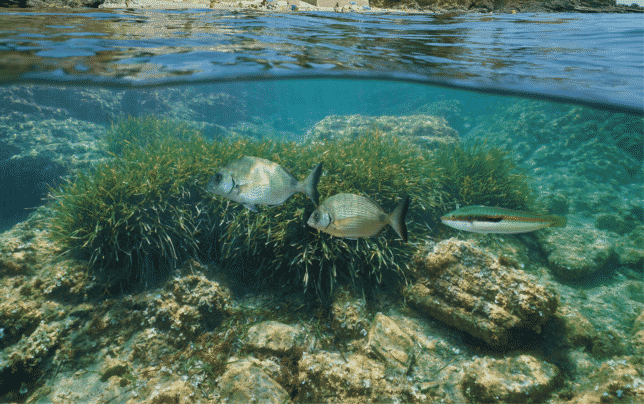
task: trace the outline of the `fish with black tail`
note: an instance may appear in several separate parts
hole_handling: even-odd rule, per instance
[[[560,216],[518,211],[504,208],[480,206],[468,206],[456,210],[441,217],[441,221],[445,224],[456,229],[472,232],[481,233],[514,234],[529,232],[548,227],[564,227],[567,223],[567,218]]]
[[[405,219],[409,205],[409,197],[405,196],[392,213],[386,213],[379,204],[367,197],[351,194],[342,193],[333,196],[325,200],[311,215],[307,224],[312,227],[337,237],[353,239],[378,236],[384,229],[386,225],[391,225],[399,236],[406,242],[408,237]]]
[[[301,192],[305,193],[317,206],[319,202],[319,195],[317,187],[322,171],[322,163],[318,164],[304,181],[299,181],[284,168],[278,164],[269,160],[257,157],[245,156],[237,160],[231,162],[216,173],[207,186],[207,191],[214,194],[242,204],[250,210],[257,211],[256,205],[280,205],[296,193]]]

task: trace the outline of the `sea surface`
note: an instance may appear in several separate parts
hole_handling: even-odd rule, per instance
[[[514,387],[534,402],[642,402],[644,396],[643,366],[644,342],[644,30],[640,14],[439,14],[282,12],[194,10],[28,10],[0,12],[0,297],[0,382],[0,402],[140,402],[144,400],[233,398],[235,373],[248,362],[276,387],[268,394],[278,402],[330,402],[382,400],[412,402],[515,402]],[[146,269],[132,280],[105,281],[87,262],[107,262],[120,270],[126,256],[105,257],[125,244],[105,242],[77,257],[74,248],[53,244],[50,235],[63,222],[96,232],[115,215],[91,222],[120,203],[148,220],[147,208],[134,204],[140,189],[181,164],[156,165],[139,183],[117,183],[114,188],[133,186],[130,199],[65,210],[63,191],[78,183],[104,196],[100,175],[124,168],[108,139],[119,128],[134,128],[127,140],[135,144],[153,125],[180,137],[195,131],[211,145],[233,138],[245,144],[293,141],[288,151],[275,146],[262,154],[305,159],[307,147],[381,133],[434,152],[449,144],[482,145],[498,150],[516,165],[508,178],[531,189],[530,210],[567,217],[567,226],[520,235],[474,234],[448,228],[437,218],[462,206],[467,197],[455,194],[421,206],[422,196],[414,195],[409,214],[410,241],[423,254],[460,248],[465,274],[454,273],[453,286],[464,288],[447,303],[480,291],[465,280],[487,278],[475,266],[487,261],[511,280],[481,291],[480,307],[492,307],[513,299],[532,326],[485,340],[486,331],[475,328],[487,319],[450,322],[449,316],[409,306],[400,297],[402,290],[373,278],[347,276],[331,308],[317,311],[315,291],[302,294],[301,279],[291,280],[297,292],[280,285],[258,290],[268,267],[286,256],[294,274],[302,273],[301,250],[343,251],[338,266],[350,266],[384,247],[392,263],[400,243],[391,227],[372,240],[340,240],[307,228],[304,220],[287,228],[304,235],[276,244],[247,224],[264,214],[273,225],[278,217],[308,217],[314,206],[299,194],[275,209],[261,206],[257,214],[211,194],[201,200],[181,194],[153,224],[128,223],[125,239],[147,257],[143,241],[167,247],[165,232],[182,214],[199,216],[215,203],[225,212],[220,221],[241,234],[221,237],[222,252],[185,264],[176,259],[140,258]],[[297,349],[276,351],[247,342],[256,323],[278,336],[299,333]],[[362,173],[381,172],[389,155],[348,157],[346,165]],[[391,212],[402,192],[365,183],[374,198]],[[412,359],[394,370],[386,354],[370,352],[392,343]],[[275,260],[251,264],[239,255],[254,246]],[[487,392],[479,376],[491,369],[499,374],[500,385]],[[169,277],[145,278],[163,262],[177,264]],[[296,166],[283,161],[302,180],[314,165]],[[372,294],[349,287],[372,282],[382,288]],[[522,301],[525,290],[542,299],[529,309]],[[382,328],[397,330],[398,340],[379,340]],[[144,238],[130,239],[129,228],[147,228]],[[202,155],[195,159],[209,165],[221,156]],[[404,279],[411,285],[422,277],[412,271]],[[511,344],[500,347],[490,343],[507,337]],[[323,151],[311,163],[333,159]],[[330,163],[320,184],[334,176]],[[61,237],[72,245],[79,231]],[[265,394],[249,383],[248,394]],[[491,184],[498,179],[489,176],[478,183]],[[506,188],[504,196],[524,191]],[[463,318],[477,313],[470,306]],[[467,168],[468,160],[453,163]],[[185,148],[176,146],[177,159]]]
[[[36,11],[0,13],[0,44],[1,82],[23,81],[85,83],[133,86],[230,80],[302,76],[351,77],[410,80],[482,90],[554,97],[642,112],[644,101],[642,29],[638,15],[597,14],[431,15],[336,13],[262,13],[249,11],[175,10],[139,10],[46,12]]]

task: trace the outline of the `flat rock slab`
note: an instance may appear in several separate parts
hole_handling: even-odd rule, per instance
[[[392,319],[378,312],[374,320],[368,335],[368,340],[366,345],[366,349],[371,355],[384,360],[387,364],[395,369],[402,370],[407,369],[413,353],[413,343],[410,337],[404,332],[400,328]]]
[[[511,330],[517,328],[539,333],[542,325],[557,309],[558,297],[533,281],[520,269],[507,267],[501,264],[499,259],[467,242],[454,239],[449,239],[436,244],[428,254],[417,256],[414,263],[418,281],[405,290],[405,295],[409,305],[430,316],[481,339],[493,346],[504,346],[508,344]]]
[[[559,370],[556,366],[539,360],[529,355],[520,355],[515,357],[499,360],[488,358],[477,359],[469,368],[462,381],[462,387],[465,395],[477,402],[503,402],[510,403],[543,402],[555,388],[556,380],[559,375]]]

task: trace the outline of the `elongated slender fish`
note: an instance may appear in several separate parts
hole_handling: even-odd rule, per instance
[[[540,214],[495,207],[475,206],[469,206],[454,211],[441,217],[441,221],[445,224],[456,229],[472,232],[481,233],[515,234],[529,232],[547,227],[566,227],[567,219],[561,216]]]
[[[215,195],[222,196],[233,201],[241,203],[250,210],[256,211],[256,205],[280,205],[296,193],[301,192],[305,193],[317,206],[319,202],[319,194],[317,190],[317,184],[320,178],[322,169],[322,163],[318,164],[304,181],[300,182],[284,168],[278,164],[266,159],[249,156],[245,156],[237,160],[231,162],[215,174],[208,185],[207,191]]]
[[[392,213],[386,213],[379,204],[367,197],[351,194],[337,194],[325,200],[310,217],[307,224],[312,227],[337,237],[353,239],[364,237],[373,237],[379,235],[387,224],[391,225],[403,240],[407,242],[407,231],[405,220],[409,204],[409,197],[405,196],[401,202]]]

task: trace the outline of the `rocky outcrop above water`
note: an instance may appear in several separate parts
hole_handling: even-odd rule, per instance
[[[617,5],[615,0],[547,0],[543,1],[529,0],[370,0],[368,9],[345,7],[337,8],[337,11],[380,11],[377,9],[389,9],[405,11],[434,12],[495,12],[502,13],[525,12],[552,12],[615,13],[644,12],[643,8],[631,5]],[[0,7],[40,8],[45,7],[76,8],[97,8],[109,3],[108,7],[149,8],[158,8],[160,3],[152,0],[123,1],[103,0],[0,0]],[[312,6],[307,2],[296,0],[284,1],[284,7],[270,7],[261,2],[246,1],[241,5],[249,8],[282,11],[292,11],[291,6],[296,6],[295,10],[327,9],[331,7],[320,7]],[[180,2],[168,0],[164,2],[163,7],[184,8],[194,8],[197,4],[201,7],[221,8],[242,3],[233,1],[216,1],[196,0]]]
[[[400,0],[375,0],[370,3],[377,7],[383,7],[410,8],[420,10],[429,10],[437,12],[451,11],[466,12],[497,12],[502,13],[525,12],[581,12],[586,13],[609,12],[642,12],[642,8],[637,6],[616,5],[615,0],[547,0],[543,1],[523,0]]]

